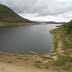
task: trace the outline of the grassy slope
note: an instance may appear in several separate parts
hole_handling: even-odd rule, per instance
[[[21,17],[17,14],[11,9],[6,6],[0,4],[0,23],[1,27],[4,23],[4,26],[7,22],[9,24],[16,23],[33,23],[27,19]]]
[[[58,59],[56,61],[55,60],[53,64],[54,64],[54,66],[60,67],[60,68],[65,70],[69,72],[72,72],[72,42],[70,40],[72,40],[71,34],[65,34],[67,30],[64,27],[60,26],[59,28],[49,31],[54,34],[54,38],[55,40],[53,45],[54,45],[54,48],[53,48],[53,53],[55,53]],[[61,48],[59,49],[59,43],[63,44],[61,45]],[[71,39],[69,40],[69,39]]]

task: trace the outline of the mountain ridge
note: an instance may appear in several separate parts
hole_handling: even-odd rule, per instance
[[[30,23],[33,22],[27,19],[23,18],[16,13],[11,9],[8,7],[4,5],[0,4],[0,22],[4,22],[15,23],[20,23],[18,22],[23,23]]]

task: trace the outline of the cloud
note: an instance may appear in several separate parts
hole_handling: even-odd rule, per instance
[[[14,0],[0,0],[0,3],[4,4],[5,5],[6,5],[11,8],[18,13],[24,13],[29,11],[32,7],[33,6],[36,4],[37,0],[16,0],[18,1]]]
[[[72,4],[68,3],[58,2],[60,1],[64,1],[66,0],[62,0],[56,1],[58,0],[54,1],[56,0],[16,0],[18,1],[14,0],[0,0],[1,3],[4,4],[8,6],[18,13],[38,13],[39,16],[51,15],[55,15],[63,13],[68,11],[72,9]]]
[[[0,4],[1,3],[5,5],[6,5],[11,8],[16,12],[22,16],[30,18],[28,17],[43,17],[47,16],[51,17],[49,16],[55,17],[56,16],[63,15],[65,12],[64,18],[66,14],[66,13],[69,14],[67,12],[71,11],[72,13],[72,0],[16,0],[18,1],[14,0],[0,0]],[[71,17],[69,16],[68,16],[66,17]]]
[[[72,0],[60,0],[58,1],[65,2],[71,2]]]

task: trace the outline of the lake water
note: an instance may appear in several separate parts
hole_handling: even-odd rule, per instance
[[[38,25],[30,25],[26,26],[14,27],[0,27],[0,51],[9,53],[20,54],[30,54],[30,51],[33,51],[39,54],[46,53],[50,53],[52,49],[53,37],[54,36],[50,33],[49,32],[50,30],[56,28],[56,26],[59,26],[61,24],[42,24]]]

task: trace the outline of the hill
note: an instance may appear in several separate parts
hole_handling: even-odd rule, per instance
[[[44,23],[53,24],[65,24],[65,22],[60,22],[48,21],[50,22],[46,22]]]
[[[37,22],[49,24],[65,24],[67,22],[61,22],[49,21],[34,21],[32,22]]]
[[[71,21],[63,25],[64,29],[65,27],[67,31],[67,33],[72,33],[72,19]]]
[[[0,22],[4,22],[15,23],[20,23],[18,22],[23,23],[30,23],[32,22],[27,19],[21,17],[11,9],[6,6],[5,6],[1,4],[0,5]]]

